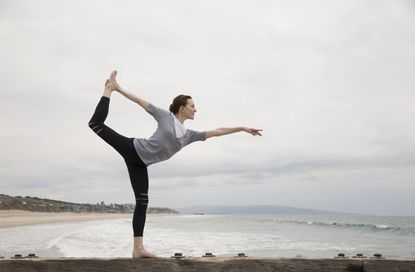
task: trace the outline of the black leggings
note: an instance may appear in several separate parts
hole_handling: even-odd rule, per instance
[[[146,213],[148,202],[148,183],[149,185],[147,167],[138,155],[133,144],[133,138],[128,138],[119,134],[104,124],[104,122],[108,114],[110,100],[108,97],[102,96],[97,106],[94,114],[88,124],[89,127],[100,137],[117,151],[124,159],[128,169],[129,175],[136,200],[136,206],[134,212],[132,224],[133,226],[134,236],[143,236],[143,232],[146,218]]]

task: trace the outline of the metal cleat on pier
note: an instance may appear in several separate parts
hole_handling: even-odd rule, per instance
[[[356,255],[351,258],[368,258],[365,256],[361,253],[357,253]]]
[[[214,253],[206,252],[208,253],[204,253],[206,254],[201,257],[214,257],[216,256],[212,254]]]
[[[384,259],[386,258],[381,256],[383,255],[379,253],[375,253],[372,258],[371,256],[371,259]]]
[[[346,257],[344,253],[339,253],[337,257],[334,258],[349,258],[347,257]]]
[[[24,257],[20,254],[15,254],[14,257],[10,257],[13,259],[23,259]]]
[[[170,257],[173,258],[177,258],[175,259],[185,258],[181,252],[177,252],[172,256]]]

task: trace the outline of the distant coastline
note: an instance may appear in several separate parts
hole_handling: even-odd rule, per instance
[[[241,214],[239,215],[248,214],[277,214],[282,215],[286,214],[293,215],[298,214],[317,215],[338,215],[343,213],[333,211],[329,211],[313,209],[308,209],[291,207],[272,205],[253,205],[247,206],[225,205],[208,205],[204,206],[200,205],[201,206],[192,206],[180,208],[174,209],[181,213],[192,214]]]
[[[135,204],[105,204],[104,202],[93,204],[86,203],[88,204],[67,202],[28,196],[23,197],[21,196],[11,196],[3,194],[0,194],[0,210],[18,210],[36,212],[63,213],[106,213],[129,214],[134,213]],[[149,207],[147,213],[177,214],[179,211],[165,207]]]
[[[28,196],[11,196],[0,193],[0,210],[18,210],[35,212],[76,213],[106,213],[129,214],[134,213],[135,204],[106,204],[103,202],[93,204],[91,203],[74,203]],[[286,214],[331,215],[345,214],[340,212],[312,209],[308,209],[292,207],[272,205],[251,205],[247,206],[237,205],[198,205],[172,209],[165,207],[148,207],[147,213],[176,214],[182,213],[187,214],[203,215],[208,214],[278,214],[282,215]]]

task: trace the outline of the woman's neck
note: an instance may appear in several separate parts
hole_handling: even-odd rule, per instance
[[[179,113],[175,114],[175,116],[179,121],[181,124],[184,124],[184,122],[186,119],[184,116]]]

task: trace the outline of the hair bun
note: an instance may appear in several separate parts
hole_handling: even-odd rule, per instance
[[[192,99],[192,97],[188,95],[179,95],[173,99],[173,103],[170,105],[169,110],[174,114],[176,114],[179,110],[181,106],[186,106],[187,101],[188,99]]]

